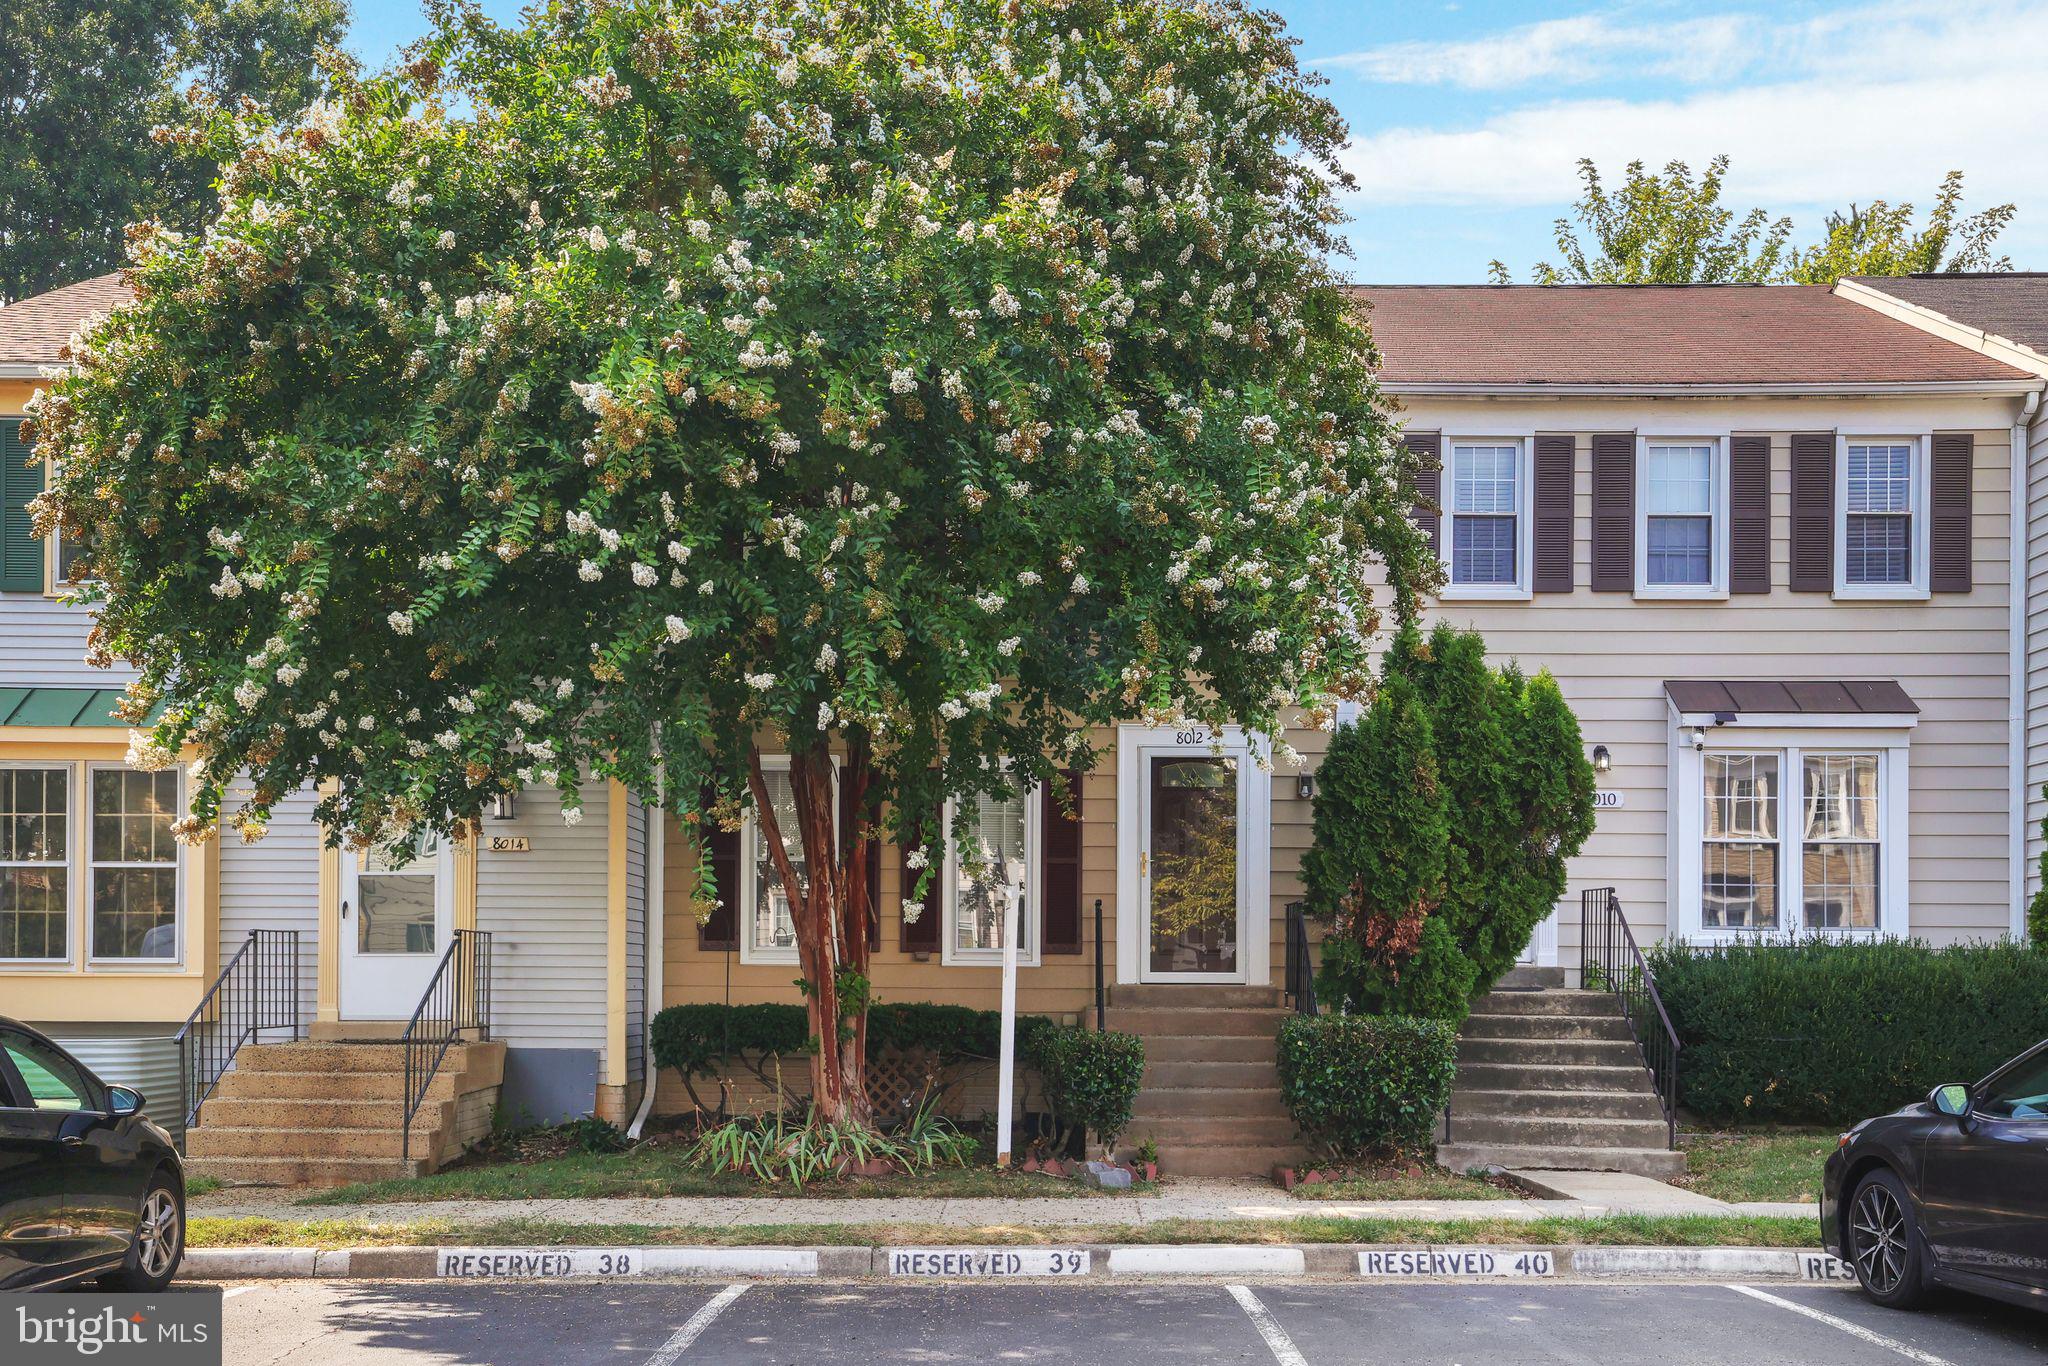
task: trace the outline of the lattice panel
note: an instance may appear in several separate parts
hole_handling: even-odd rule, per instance
[[[866,1088],[870,1102],[878,1118],[906,1115],[944,1088],[945,1079],[937,1058],[922,1049],[905,1053],[889,1052],[869,1057],[866,1069]]]

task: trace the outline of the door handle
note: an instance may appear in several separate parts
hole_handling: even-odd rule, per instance
[[[348,918],[350,907],[350,903],[347,899],[343,899],[340,905],[340,918],[344,920]]]
[[[68,1134],[60,1137],[59,1142],[62,1147],[83,1147],[85,1143],[84,1137],[74,1134]]]
[[[1146,852],[1141,850],[1139,854],[1139,865],[1138,872],[1141,879],[1147,876],[1148,856]]]

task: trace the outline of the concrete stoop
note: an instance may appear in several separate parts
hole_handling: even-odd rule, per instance
[[[1450,1141],[1438,1143],[1438,1163],[1459,1172],[1484,1167],[1617,1171],[1666,1180],[1686,1172],[1685,1155],[1667,1148],[1668,1129],[1650,1076],[1617,999],[1611,993],[1567,989],[1541,980],[1499,988],[1479,1000],[1460,1033],[1457,1076],[1447,1120]]]
[[[1163,985],[1115,986],[1107,1018],[1108,1028],[1140,1035],[1146,1046],[1146,1069],[1126,1144],[1149,1138],[1158,1146],[1162,1173],[1200,1177],[1267,1175],[1276,1164],[1298,1164],[1306,1155],[1282,1100],[1277,1069],[1277,1031],[1287,1014],[1271,987]]]
[[[333,1185],[422,1175],[445,1165],[487,1132],[503,1078],[505,1047],[502,1042],[459,1043],[449,1048],[411,1125],[410,1156],[403,1156],[404,1056],[399,1044],[331,1041],[244,1045],[187,1134],[187,1171],[212,1176],[230,1184]]]

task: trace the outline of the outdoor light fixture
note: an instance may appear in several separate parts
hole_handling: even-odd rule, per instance
[[[1597,744],[1592,751],[1592,765],[1595,772],[1601,774],[1608,773],[1611,769],[1611,756],[1608,747],[1603,744]]]
[[[516,819],[516,795],[512,793],[501,793],[493,799],[492,816],[493,820],[508,821]]]
[[[1314,792],[1314,776],[1305,772],[1298,775],[1296,781],[1296,791],[1299,798],[1305,800],[1313,799]]]

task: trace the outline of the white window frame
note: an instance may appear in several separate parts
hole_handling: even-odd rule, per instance
[[[755,869],[764,845],[759,813],[750,805],[743,816],[740,843],[740,884],[737,900],[741,922],[738,929],[740,959],[743,964],[794,964],[800,961],[799,949],[794,945],[787,949],[756,946],[753,937],[756,921],[757,900],[755,882]],[[788,755],[763,755],[760,760],[763,773],[788,770],[791,762]],[[838,757],[833,756],[832,798],[835,839],[838,814]],[[771,860],[771,878],[775,876]]]
[[[56,599],[66,598],[94,580],[88,579],[74,586],[61,576],[64,540],[61,527],[54,527],[47,539],[45,554],[45,597]],[[46,489],[53,487],[61,464],[52,458],[44,461],[44,484]]]
[[[1001,946],[989,949],[963,949],[956,947],[959,903],[959,845],[952,833],[958,808],[957,799],[949,798],[945,806],[945,854],[942,864],[942,965],[1000,965],[1003,957]],[[1020,967],[1039,965],[1043,907],[1032,894],[1031,883],[1041,865],[1042,785],[1034,784],[1025,791],[1024,882],[1019,890],[1024,893],[1031,918],[1020,941],[1016,961]]]
[[[1924,600],[1931,597],[1929,573],[1931,546],[1931,507],[1930,434],[1907,435],[1892,431],[1848,432],[1837,432],[1834,467],[1833,596],[1838,599],[1861,600]],[[1910,551],[1913,571],[1911,581],[1903,584],[1853,584],[1847,580],[1848,464],[1847,449],[1852,444],[1881,445],[1908,445],[1911,449]]]
[[[77,798],[83,821],[77,866],[81,873],[76,898],[80,950],[88,966],[117,968],[124,971],[182,970],[187,950],[189,882],[186,847],[173,838],[175,954],[169,958],[102,957],[93,951],[93,890],[99,869],[160,868],[165,864],[98,860],[93,855],[91,823],[93,819],[91,796],[92,776],[97,771],[136,772],[132,765],[110,761],[89,761],[81,765],[83,777]],[[185,769],[181,765],[173,769],[174,791],[173,820],[186,810],[188,797]]]
[[[1439,493],[1442,510],[1438,549],[1445,571],[1445,584],[1439,595],[1442,600],[1530,600],[1533,558],[1533,490],[1531,450],[1532,437],[1526,434],[1504,435],[1467,434],[1453,437],[1447,434],[1442,437],[1443,453]],[[1514,446],[1516,466],[1516,567],[1514,583],[1488,584],[1458,584],[1452,581],[1455,514],[1456,448],[1461,445],[1480,446]]]
[[[1900,937],[1911,933],[1909,841],[1910,739],[1916,716],[1885,717],[1878,725],[1867,715],[1742,716],[1735,723],[1715,726],[1712,716],[1673,715],[1669,797],[1670,879],[1667,894],[1679,936],[1689,943],[1721,944],[1793,937],[1866,938]],[[1705,753],[1776,753],[1781,765],[1779,823],[1779,925],[1773,930],[1708,927],[1703,922],[1703,783]],[[1878,924],[1873,928],[1806,928],[1803,922],[1803,826],[1798,817],[1804,789],[1804,757],[1822,753],[1878,755],[1880,804]],[[1691,738],[1696,728],[1705,733],[1705,750],[1696,750]]]
[[[1646,600],[1723,600],[1729,596],[1729,436],[1649,434],[1637,437],[1634,483],[1634,597]],[[1710,576],[1707,584],[1652,584],[1648,579],[1648,528],[1651,515],[1648,505],[1649,451],[1652,446],[1706,446],[1710,448]]]
[[[69,969],[79,957],[79,859],[81,833],[79,763],[65,760],[0,761],[0,771],[60,771],[66,774],[66,839],[62,864],[50,861],[8,861],[0,864],[4,868],[41,868],[62,866],[66,874],[65,916],[66,952],[62,958],[0,958],[0,965],[9,970]]]

